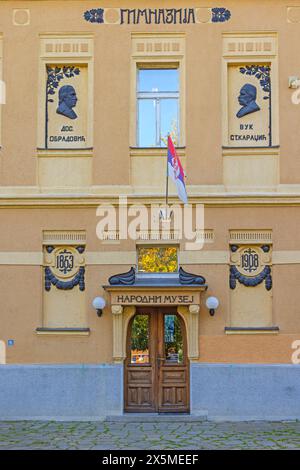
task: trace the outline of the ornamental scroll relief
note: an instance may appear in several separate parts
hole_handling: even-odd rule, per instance
[[[70,290],[77,286],[78,286],[80,291],[85,291],[85,259],[84,254],[85,246],[56,246],[47,245],[44,249],[44,263],[45,285],[45,289],[48,293],[53,288],[64,290]]]
[[[228,320],[228,326],[238,328],[267,328],[273,326],[272,311],[272,249],[270,244],[248,244],[234,245],[231,245],[229,284],[230,286],[230,316]]]
[[[271,245],[263,245],[259,246],[253,245],[245,246],[231,245],[231,254],[230,259],[231,263],[230,268],[230,289],[234,290],[239,283],[247,287],[254,287],[264,282],[266,290],[268,291],[272,289],[271,258]]]
[[[149,8],[140,9],[118,8],[96,8],[85,11],[83,17],[87,22],[101,24],[117,24],[121,25],[136,24],[184,24],[209,23],[222,23],[231,19],[231,12],[227,9],[223,7],[214,7],[212,8],[161,8],[157,9]]]

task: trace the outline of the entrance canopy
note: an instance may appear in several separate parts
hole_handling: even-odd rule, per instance
[[[133,266],[128,272],[114,275],[109,278],[109,285],[102,286],[110,295],[111,310],[113,317],[113,354],[115,362],[122,362],[126,357],[126,341],[127,329],[130,318],[134,315],[139,307],[148,306],[157,307],[176,306],[178,312],[184,320],[186,325],[188,348],[188,356],[190,360],[194,360],[198,359],[199,353],[198,336],[201,293],[207,289],[207,285],[204,277],[199,275],[187,273],[181,266],[178,273],[146,274],[137,274]]]

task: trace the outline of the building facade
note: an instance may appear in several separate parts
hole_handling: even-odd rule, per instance
[[[1,294],[0,327],[1,352],[0,381],[0,417],[9,419],[42,417],[96,419],[125,412],[182,412],[225,419],[299,418],[300,296],[300,139],[298,130],[300,119],[300,59],[296,49],[300,31],[300,3],[294,0],[195,2],[187,6],[184,1],[120,2],[116,0],[103,4],[93,1],[3,1],[0,5],[0,69],[1,81],[0,138],[0,290]],[[172,137],[185,172],[189,206],[183,205],[170,177],[168,193],[169,214],[165,202],[168,133]],[[205,303],[210,296],[219,299],[217,308]]]

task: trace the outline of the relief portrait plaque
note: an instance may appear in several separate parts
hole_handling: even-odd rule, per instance
[[[87,147],[87,67],[83,65],[60,65],[47,64],[46,69],[46,80],[45,133],[45,148],[54,149],[81,149]]]
[[[228,146],[233,147],[272,147],[272,118],[271,95],[271,69],[270,64],[234,64],[229,66],[228,75]]]

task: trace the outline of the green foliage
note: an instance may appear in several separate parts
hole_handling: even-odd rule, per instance
[[[141,272],[148,272],[152,273],[165,272],[176,272],[178,267],[177,258],[177,247],[145,247],[143,248],[139,248],[138,253],[138,270]]]
[[[148,349],[148,338],[149,332],[148,327],[149,323],[149,319],[148,315],[136,315],[134,319],[132,324],[131,335],[131,349],[133,350],[144,351]]]

